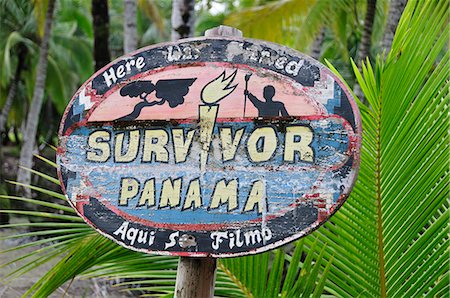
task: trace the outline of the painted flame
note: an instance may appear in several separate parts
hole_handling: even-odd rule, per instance
[[[225,70],[215,79],[211,81],[202,89],[201,94],[201,100],[206,104],[210,105],[215,104],[227,96],[234,91],[238,84],[230,86],[235,78],[237,73],[237,69],[231,74],[227,78]]]

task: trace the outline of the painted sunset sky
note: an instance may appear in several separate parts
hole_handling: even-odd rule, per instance
[[[258,111],[248,98],[244,116],[244,106],[245,74],[252,73],[248,83],[248,91],[261,101],[265,101],[263,94],[264,87],[268,85],[275,87],[275,95],[272,101],[278,101],[283,103],[290,116],[327,115],[325,107],[314,99],[309,98],[303,90],[303,86],[274,72],[261,69],[254,71],[247,69],[239,68],[231,86],[237,85],[234,91],[219,102],[218,118],[258,117]],[[225,71],[227,77],[237,69],[213,65],[204,65],[169,69],[138,78],[141,80],[146,80],[156,84],[159,79],[185,79],[192,78],[196,79],[190,88],[188,93],[184,98],[184,103],[172,108],[166,103],[159,105],[144,107],[136,120],[158,120],[181,119],[198,119],[198,107],[205,104],[201,101],[201,91],[207,84],[217,78]],[[129,114],[133,111],[134,107],[143,100],[138,97],[121,96],[119,88],[99,104],[89,117],[89,122],[100,121],[111,121]],[[159,101],[154,91],[147,97],[147,101]],[[124,86],[131,81],[123,82]]]

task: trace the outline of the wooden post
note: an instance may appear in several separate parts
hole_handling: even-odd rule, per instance
[[[206,298],[214,296],[214,287],[216,271],[216,259],[212,258],[181,257],[179,261],[177,275],[175,297],[178,298],[192,298],[197,297]]]
[[[212,258],[208,258],[180,257],[177,272],[177,276],[175,288],[175,298],[195,298],[197,297],[206,298],[214,296],[214,288],[216,272],[216,259]],[[205,32],[205,37],[242,37],[242,32],[235,28],[221,25],[221,26],[210,29]]]
[[[243,33],[239,29],[227,26],[221,25],[220,26],[209,29],[205,31],[205,36],[208,37],[238,37],[242,38],[243,37]]]

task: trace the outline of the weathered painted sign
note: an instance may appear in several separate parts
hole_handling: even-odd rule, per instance
[[[295,51],[273,44],[249,39],[199,38],[148,47],[114,61],[90,78],[76,93],[65,112],[60,129],[60,145],[58,152],[59,177],[69,201],[82,217],[102,234],[128,248],[140,251],[187,256],[203,256],[222,257],[250,254],[272,249],[307,234],[324,222],[343,204],[351,189],[358,171],[361,128],[358,110],[346,87],[325,67],[316,61]]]

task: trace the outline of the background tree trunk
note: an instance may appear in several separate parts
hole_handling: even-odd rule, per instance
[[[20,155],[19,164],[20,165],[27,168],[32,168],[33,150],[35,146],[35,139],[38,126],[39,117],[44,95],[44,91],[47,71],[49,43],[53,18],[53,13],[55,4],[55,0],[49,0],[46,15],[44,33],[40,47],[39,57],[36,74],[36,78],[31,106],[28,112],[26,124],[23,136],[23,143]],[[17,181],[24,184],[30,184],[31,178],[31,173],[27,170],[20,168],[19,167]],[[25,196],[30,197],[31,193],[29,188],[23,188]]]
[[[364,28],[359,49],[358,58],[354,60],[358,64],[358,68],[361,72],[362,63],[370,54],[372,34],[374,21],[376,10],[376,0],[368,0],[367,5],[366,14],[364,24]],[[364,95],[358,83],[355,83],[353,90],[356,96],[363,102],[365,102]]]
[[[322,28],[315,39],[311,47],[311,57],[317,60],[319,60],[321,56],[321,49],[325,36],[325,28]]]
[[[24,62],[26,55],[27,51],[25,47],[20,47],[18,51],[18,60],[13,80],[11,82],[6,100],[0,115],[0,141],[1,139],[1,132],[5,131],[6,125],[11,107],[16,94],[18,84],[20,80],[21,73],[24,68]]]
[[[392,43],[400,18],[407,3],[407,0],[392,0],[390,4],[389,13],[385,29],[382,43],[382,47],[386,50],[386,56],[390,52]]]
[[[136,0],[125,0],[124,5],[124,55],[137,49],[137,38],[136,15]]]
[[[14,77],[9,87],[8,94],[0,116],[0,146],[1,144],[2,138],[2,134],[5,130],[6,133],[6,125],[13,100],[16,94],[17,87],[19,79],[18,77],[19,75],[17,69]]]
[[[109,23],[108,4],[108,0],[92,0],[91,5],[92,3],[93,32],[94,30],[94,51],[95,69],[98,70],[107,64],[111,61],[111,57],[109,47]]]
[[[0,119],[0,194],[7,194],[2,184],[5,179],[4,173],[5,173],[4,167],[5,163],[3,151],[3,143],[4,141],[3,136],[4,134],[7,140],[7,122],[9,114],[14,98],[16,97],[17,89],[20,79],[21,73],[24,67],[24,63],[25,57],[27,52],[25,47],[20,47],[18,51],[18,60],[15,73],[10,85],[8,93],[5,104],[1,112]],[[0,213],[0,225],[8,224],[10,218],[8,213]],[[10,201],[7,199],[2,199],[0,202],[0,209],[10,209]]]
[[[195,4],[195,0],[173,0],[172,5],[172,11],[171,20],[172,26],[171,37],[172,41],[175,41],[184,38],[192,37],[194,33],[195,17],[195,13],[194,8]]]
[[[18,86],[17,71],[16,74],[11,83],[9,89],[7,97],[0,116],[0,141],[1,139],[1,135],[5,130],[6,132],[6,125],[10,109],[14,98],[16,94],[17,84]]]
[[[365,60],[370,54],[372,34],[374,21],[376,10],[376,0],[368,0],[367,3],[367,7],[365,19],[364,24],[364,28],[359,50],[359,60],[358,58],[359,63],[357,64],[361,65],[361,60]]]

